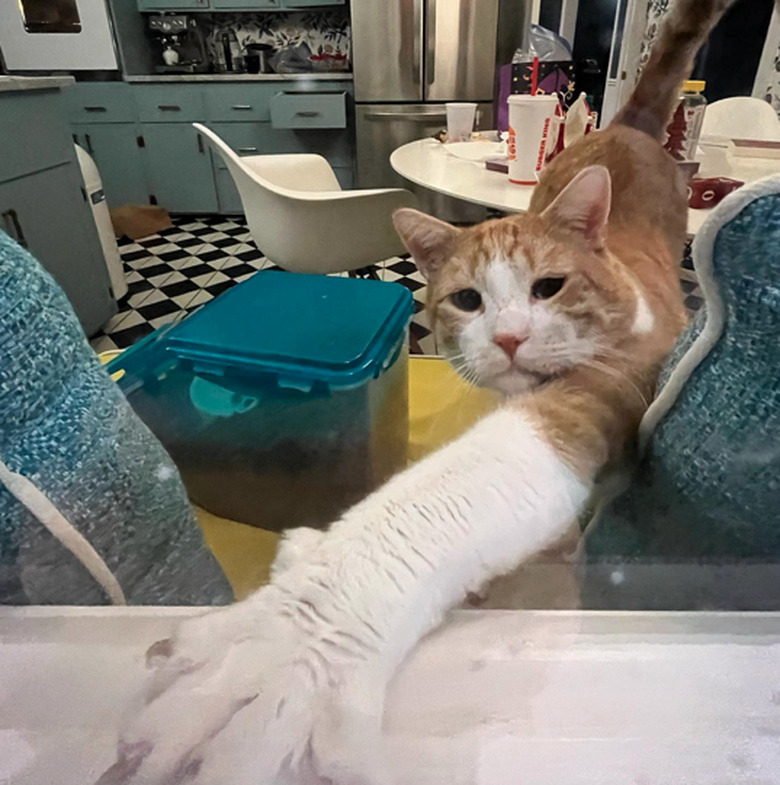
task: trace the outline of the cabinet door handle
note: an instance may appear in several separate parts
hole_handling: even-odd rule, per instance
[[[319,116],[320,112],[316,111],[312,111],[300,111],[296,112],[296,116],[307,118],[311,118]]]
[[[13,209],[9,209],[1,214],[6,231],[18,244],[27,249],[27,243],[17,212]]]
[[[158,105],[158,109],[162,111],[172,111],[176,112],[181,111],[181,107],[177,105]]]
[[[91,141],[91,139],[89,134],[85,134],[86,145],[87,147],[87,151],[90,155],[94,153],[93,147]]]
[[[253,107],[250,105],[233,105],[232,108],[233,110],[242,111],[251,111]]]
[[[258,152],[258,148],[256,147],[242,147],[238,148],[238,153],[256,153]]]
[[[203,140],[200,134],[198,134],[197,137],[198,150],[200,154],[205,154],[205,150]]]
[[[104,106],[84,106],[84,110],[87,112],[96,113],[102,112],[106,112],[107,108]]]
[[[369,120],[395,119],[416,122],[427,122],[446,119],[446,113],[440,112],[432,112],[428,113],[420,112],[388,112],[381,111],[377,112],[368,112],[363,116]]]

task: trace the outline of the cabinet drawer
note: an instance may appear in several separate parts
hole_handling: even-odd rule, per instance
[[[274,128],[291,129],[346,128],[346,92],[279,92],[271,98],[271,121]]]
[[[5,150],[0,156],[0,182],[53,167],[74,160],[75,154],[71,134],[65,120],[61,94],[57,92],[8,92],[0,94],[0,139],[4,141]]]
[[[286,9],[293,9],[315,7],[330,5],[344,5],[346,0],[282,0],[282,7]]]
[[[214,10],[224,11],[241,10],[245,10],[249,11],[256,10],[277,10],[280,6],[280,0],[211,0],[211,5]]]
[[[134,97],[141,122],[188,122],[203,121],[205,113],[202,88],[198,85],[140,85],[133,88]]]
[[[130,84],[118,83],[78,83],[65,90],[64,95],[67,104],[69,120],[74,123],[114,123],[133,122],[135,118],[135,109],[130,91]]]
[[[344,131],[329,129],[315,131],[301,130],[275,129],[268,123],[215,123],[210,125],[217,134],[239,155],[253,155],[291,153],[317,153],[326,158],[333,167],[351,167],[351,148],[348,135]],[[224,168],[223,160],[215,155],[218,168]]]
[[[137,4],[140,11],[179,10],[208,10],[210,6],[209,0],[138,0]]]
[[[270,102],[272,98],[278,91],[278,86],[271,85],[245,84],[218,84],[206,85],[204,91],[207,117],[210,122],[245,122],[251,120],[266,121],[270,119]]]

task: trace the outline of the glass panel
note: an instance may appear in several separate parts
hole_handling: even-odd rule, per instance
[[[610,62],[609,79],[616,79],[618,74],[620,63],[622,46],[624,31],[626,15],[628,4],[627,2],[621,2],[619,10],[619,14],[615,30],[615,33],[612,56]]]
[[[19,0],[26,32],[35,33],[80,33],[82,28],[76,0]]]

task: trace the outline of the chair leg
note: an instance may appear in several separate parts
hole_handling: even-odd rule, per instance
[[[364,278],[372,280],[380,280],[375,264],[353,270],[348,273],[349,277],[354,278]]]

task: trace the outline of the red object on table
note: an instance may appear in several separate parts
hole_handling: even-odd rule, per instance
[[[538,84],[539,62],[538,55],[533,60],[531,76],[531,86],[530,95],[536,95]]]
[[[690,208],[701,209],[710,208],[716,205],[731,192],[744,185],[743,181],[725,177],[715,177],[711,178],[692,178],[688,184],[688,204]]]

